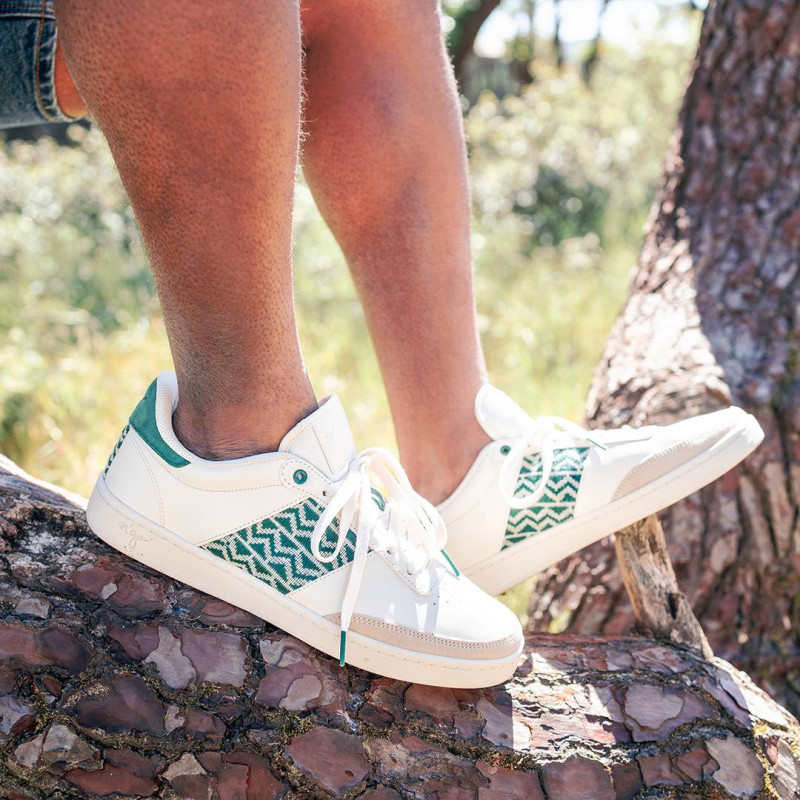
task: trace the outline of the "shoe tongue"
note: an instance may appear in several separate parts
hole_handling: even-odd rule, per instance
[[[487,434],[493,439],[500,439],[513,438],[525,434],[530,428],[532,420],[515,401],[495,387],[489,384],[484,384],[478,392],[475,402],[475,414],[479,423]]]
[[[345,412],[337,396],[333,395],[322,402],[317,410],[303,419],[288,432],[281,442],[278,450],[291,453],[309,462],[332,478],[338,478],[355,456],[355,444]]]

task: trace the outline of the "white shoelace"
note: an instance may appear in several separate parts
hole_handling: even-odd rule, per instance
[[[531,427],[510,447],[499,475],[502,494],[512,509],[519,510],[533,507],[544,493],[552,471],[556,436],[560,432],[566,433],[574,439],[587,441],[602,449],[607,449],[606,445],[593,438],[591,432],[571,421],[559,417],[544,416],[531,420]],[[525,457],[532,451],[539,451],[541,458],[541,477],[535,490],[528,494],[521,496],[514,495],[518,477]]]
[[[345,663],[346,638],[363,579],[371,538],[382,530],[389,539],[388,550],[401,552],[406,560],[408,574],[413,575],[426,567],[432,558],[441,553],[446,541],[446,530],[444,522],[434,507],[414,491],[401,465],[390,452],[381,448],[368,448],[352,460],[345,476],[328,488],[329,502],[315,526],[311,539],[312,555],[327,564],[335,560],[343,547],[354,520],[355,551],[341,609],[340,622],[340,665]],[[320,547],[327,530],[340,514],[336,546],[331,552],[322,552]],[[375,501],[370,476],[370,472],[380,481],[386,493],[383,510]]]

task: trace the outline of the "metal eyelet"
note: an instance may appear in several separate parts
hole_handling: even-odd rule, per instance
[[[301,469],[297,469],[293,474],[293,479],[296,484],[303,484],[307,481],[308,475],[306,471]]]
[[[509,454],[512,448],[508,445],[502,445],[500,449],[501,454],[505,456]]]

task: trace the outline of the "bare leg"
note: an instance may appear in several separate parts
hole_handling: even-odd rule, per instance
[[[275,449],[288,429],[317,406],[303,366],[296,332],[291,284],[291,219],[298,140],[300,81],[300,44],[297,0],[221,0],[211,3],[176,0],[57,0],[56,7],[61,41],[79,92],[107,137],[147,245],[164,314],[181,394],[174,421],[177,434],[191,450],[209,458],[227,458]]]
[[[80,96],[69,72],[60,42],[57,42],[55,64],[55,88],[59,106],[66,115],[73,117],[81,117],[87,113],[87,109]]]
[[[436,0],[378,4],[371,0],[307,0],[302,10],[307,59],[307,140],[304,146],[304,169],[322,212],[346,255],[360,293],[386,384],[401,456],[415,488],[436,503],[455,488],[488,438],[476,423],[472,409],[476,392],[486,376],[477,332],[471,273],[469,192],[464,138],[457,92],[441,34]]]

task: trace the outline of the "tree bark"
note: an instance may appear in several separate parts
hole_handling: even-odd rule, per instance
[[[448,36],[448,46],[455,75],[459,84],[463,83],[465,67],[472,53],[474,45],[481,28],[491,14],[500,4],[501,0],[468,0],[454,17],[455,26]]]
[[[729,664],[644,638],[531,636],[515,677],[507,685],[479,691],[439,689],[382,679],[337,663],[253,616],[161,576],[107,547],[87,530],[82,503],[27,477],[6,460],[0,481],[0,797],[12,799],[142,797],[218,800],[336,797],[394,800],[413,797],[443,800],[604,800],[639,797],[794,798],[800,789],[800,725]]]
[[[668,552],[662,527],[657,517],[653,515],[619,532],[615,539],[617,560],[624,585],[634,611],[637,627],[659,639],[665,640],[696,650],[707,659],[714,655],[699,621],[693,613],[684,594],[680,591]]]
[[[691,80],[628,300],[609,339],[589,396],[587,415],[591,426],[668,422],[735,403],[757,415],[767,439],[742,467],[662,514],[676,574],[716,653],[738,665],[796,713],[800,708],[800,525],[800,331],[800,157],[800,3],[795,0],[712,0],[706,15]],[[532,628],[613,634],[631,629],[634,619],[610,543],[605,541],[541,576],[532,597]]]

